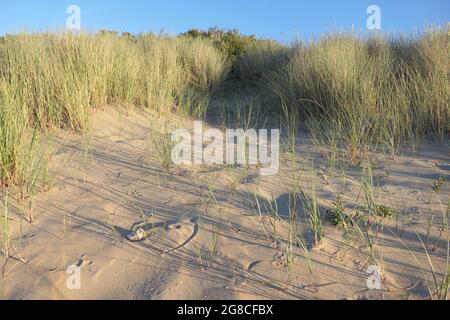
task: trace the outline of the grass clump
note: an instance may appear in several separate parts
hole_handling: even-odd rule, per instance
[[[433,191],[438,192],[440,191],[443,186],[444,186],[447,181],[446,177],[442,175],[441,175],[438,180],[437,180],[434,182],[432,187]]]
[[[346,223],[351,222],[350,218],[348,216],[345,212],[346,210],[345,203],[341,196],[339,194],[335,201],[333,201],[332,206],[332,207],[328,212],[329,217],[332,224],[337,227],[344,227]]]
[[[397,214],[397,210],[394,209],[394,208],[384,205],[376,205],[375,208],[374,212],[376,216],[383,217],[383,218],[388,217],[390,217],[396,214]]]
[[[167,123],[164,123],[164,126],[156,127],[152,128],[149,137],[150,149],[153,151],[154,155],[160,163],[163,168],[168,169],[172,164],[172,151],[174,144],[176,143],[172,141],[171,134],[168,132]]]
[[[331,131],[339,131],[341,140],[346,147],[351,158],[357,160],[362,150],[369,145],[384,145],[394,149],[404,142],[413,142],[427,134],[441,141],[450,130],[450,89],[448,75],[450,71],[448,31],[444,28],[437,28],[409,38],[392,38],[377,36],[365,38],[345,33],[332,34],[306,45],[300,42],[291,46],[287,63],[273,72],[267,73],[271,88],[278,97],[281,105],[286,105],[291,114],[297,114],[309,121],[319,119],[324,126],[337,129]]]

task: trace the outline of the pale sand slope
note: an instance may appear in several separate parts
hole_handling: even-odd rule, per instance
[[[350,207],[365,206],[365,200],[360,181],[362,169],[349,164],[346,175],[327,173],[325,161],[305,139],[300,148],[300,157],[315,157],[315,173],[305,167],[299,171],[283,160],[279,174],[272,177],[261,177],[256,169],[221,167],[177,168],[166,174],[155,158],[147,155],[146,145],[149,129],[158,119],[138,111],[130,111],[127,116],[112,109],[97,112],[88,144],[80,136],[64,134],[58,153],[53,159],[55,183],[51,190],[38,196],[34,205],[34,224],[23,223],[20,232],[19,215],[15,214],[11,223],[12,238],[26,263],[0,257],[4,277],[0,279],[0,299],[198,299],[297,299],[428,298],[427,286],[423,279],[420,264],[430,287],[434,288],[429,262],[416,233],[427,241],[431,261],[440,281],[445,269],[448,233],[440,231],[449,196],[449,182],[436,194],[429,187],[442,175],[450,179],[449,145],[429,145],[393,159],[380,156],[374,175],[377,201],[399,209],[401,213],[395,218],[383,219],[384,229],[379,231],[375,248],[378,263],[383,266],[386,279],[383,283],[384,291],[367,291],[368,243],[361,239],[350,239],[344,244],[343,233],[324,218],[324,243],[322,248],[307,251],[312,265],[312,275],[308,270],[304,252],[299,248],[293,247],[294,260],[289,283],[286,262],[288,188],[292,183],[292,173],[301,172],[300,185],[307,192],[315,185],[319,205],[328,208],[340,192]],[[123,238],[132,224],[141,220],[141,213],[152,212],[157,232],[149,241],[131,243]],[[284,222],[276,223],[278,241],[274,240],[270,219],[255,210],[255,197],[262,205],[273,197],[277,200],[279,213]],[[75,263],[81,266],[81,290],[68,290],[66,268]],[[242,182],[233,193],[232,184],[240,175]],[[215,233],[217,241],[216,253],[211,256]],[[430,216],[434,216],[429,237],[427,233]],[[177,228],[164,228],[163,221],[168,225],[179,222]]]

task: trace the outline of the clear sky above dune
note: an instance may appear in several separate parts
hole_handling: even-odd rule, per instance
[[[39,31],[64,29],[68,15],[65,11],[70,4],[79,5],[81,12],[81,28],[91,31],[106,29],[136,33],[149,31],[158,32],[162,29],[169,33],[180,33],[191,28],[206,29],[213,26],[229,29],[238,28],[243,34],[255,34],[260,37],[272,38],[283,41],[295,37],[310,38],[331,30],[353,28],[358,31],[366,30],[367,11],[369,5],[378,5],[381,10],[382,30],[388,32],[408,32],[412,30],[421,30],[430,25],[442,25],[450,21],[450,0],[344,0],[340,1],[318,0],[311,1],[291,0],[270,1],[266,0],[159,0],[65,0],[61,1],[49,0],[19,0],[15,1],[3,1],[0,5],[0,34],[11,33],[22,31]]]

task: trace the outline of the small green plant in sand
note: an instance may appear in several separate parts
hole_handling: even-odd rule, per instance
[[[394,216],[398,213],[396,209],[384,204],[377,204],[375,198],[375,187],[373,179],[373,164],[369,163],[364,169],[362,179],[362,189],[364,193],[367,207],[367,211],[372,215],[383,218],[388,218]]]
[[[14,35],[8,35],[0,38],[0,185],[4,187],[18,184],[16,180],[31,181],[20,176],[20,170],[24,167],[28,167],[27,155],[22,150],[32,151],[27,146],[32,139],[28,132],[36,128],[47,133],[56,128],[84,132],[89,125],[92,113],[96,109],[109,105],[115,105],[124,108],[131,106],[139,107],[165,114],[172,112],[201,118],[205,114],[210,98],[219,87],[224,78],[228,74],[229,64],[226,57],[208,41],[201,39],[190,39],[183,37],[160,37],[150,33],[144,34],[134,37],[107,32],[73,34],[69,33],[46,32],[35,34],[22,33]]]
[[[283,131],[282,144],[282,148],[285,153],[294,157],[296,151],[297,137],[299,125],[299,114],[297,110],[292,110],[288,107],[284,101],[281,101],[280,123],[279,126]]]
[[[287,108],[291,111],[300,113],[301,120],[317,120],[332,131],[339,132],[339,141],[346,150],[352,163],[356,163],[360,160],[364,150],[371,146],[384,146],[393,152],[404,143],[414,144],[420,138],[431,134],[436,140],[443,141],[447,132],[450,115],[450,92],[448,88],[448,38],[449,26],[430,29],[419,35],[395,38],[378,35],[370,37],[361,36],[352,32],[333,33],[307,44],[300,41],[293,44],[288,51],[286,62],[265,75],[271,91],[279,98],[281,111]]]

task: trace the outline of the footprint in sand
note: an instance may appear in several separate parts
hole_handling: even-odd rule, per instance
[[[198,231],[198,224],[192,221],[168,221],[152,223],[143,221],[132,226],[131,232],[126,235],[126,237],[129,241],[136,242],[144,241],[156,249],[158,249],[163,254],[169,253],[183,247],[195,237]]]

